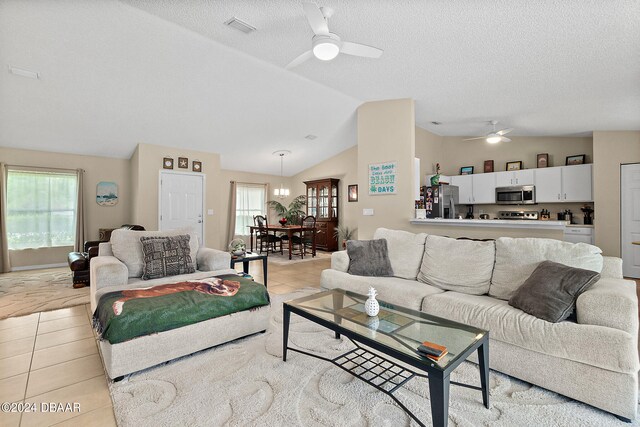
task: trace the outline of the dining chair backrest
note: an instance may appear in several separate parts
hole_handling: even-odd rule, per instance
[[[265,216],[259,215],[257,215],[253,217],[254,221],[254,225],[259,227],[262,228],[266,226],[267,226],[267,220]]]
[[[314,216],[310,215],[303,218],[302,223],[303,227],[311,227],[315,228],[316,224],[316,219]]]

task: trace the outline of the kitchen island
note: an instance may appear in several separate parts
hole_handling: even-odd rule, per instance
[[[548,220],[516,220],[494,219],[445,219],[441,218],[427,219],[418,219],[412,218],[408,230],[417,233],[421,232],[455,238],[492,239],[503,237],[523,238],[527,237],[540,238],[548,238],[566,241],[571,241],[576,238],[570,239],[566,237],[575,234],[582,234],[581,230],[585,230],[584,226],[579,225],[575,226],[568,221]],[[593,228],[589,234],[589,240],[593,242]]]
[[[434,225],[470,227],[486,227],[509,228],[542,229],[559,230],[563,230],[570,225],[568,221],[548,220],[515,220],[493,219],[458,219],[436,218],[430,219],[412,219],[409,223],[416,225]]]

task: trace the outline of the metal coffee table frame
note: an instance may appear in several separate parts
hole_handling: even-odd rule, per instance
[[[364,336],[285,302],[283,306],[283,361],[286,362],[288,350],[306,355],[329,362],[346,371],[389,396],[420,426],[426,426],[393,394],[402,386],[415,377],[428,378],[433,426],[448,426],[449,389],[451,384],[481,391],[484,407],[490,408],[488,387],[489,381],[489,335],[488,331],[453,362],[443,369],[436,368],[434,363],[425,362],[382,344],[373,339]],[[332,359],[287,346],[291,312],[296,314],[335,332],[336,340],[343,334],[357,347]],[[481,387],[450,381],[450,374],[475,351],[478,353]],[[388,356],[409,365],[422,373],[410,370],[383,356]],[[377,351],[373,353],[359,345],[359,343]],[[454,325],[458,323],[441,319]]]

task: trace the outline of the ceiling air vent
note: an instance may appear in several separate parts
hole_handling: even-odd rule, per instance
[[[236,29],[246,34],[248,34],[256,30],[256,28],[245,22],[235,17],[233,17],[223,23],[228,26]]]

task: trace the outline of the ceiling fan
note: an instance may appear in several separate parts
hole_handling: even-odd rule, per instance
[[[476,140],[481,139],[485,139],[489,143],[493,144],[501,142],[509,142],[512,140],[504,136],[506,134],[514,130],[511,128],[507,128],[496,131],[496,124],[498,124],[498,121],[494,120],[489,122],[493,127],[493,131],[486,135],[486,136],[464,139],[464,141]]]
[[[301,64],[314,56],[318,59],[325,61],[329,61],[333,59],[340,53],[356,56],[372,58],[379,58],[383,52],[381,49],[366,45],[347,41],[342,41],[337,34],[329,32],[328,25],[328,19],[333,15],[334,11],[332,8],[326,7],[319,8],[313,3],[304,2],[303,8],[314,34],[312,41],[312,49],[303,53],[287,65],[285,69],[291,69]]]

